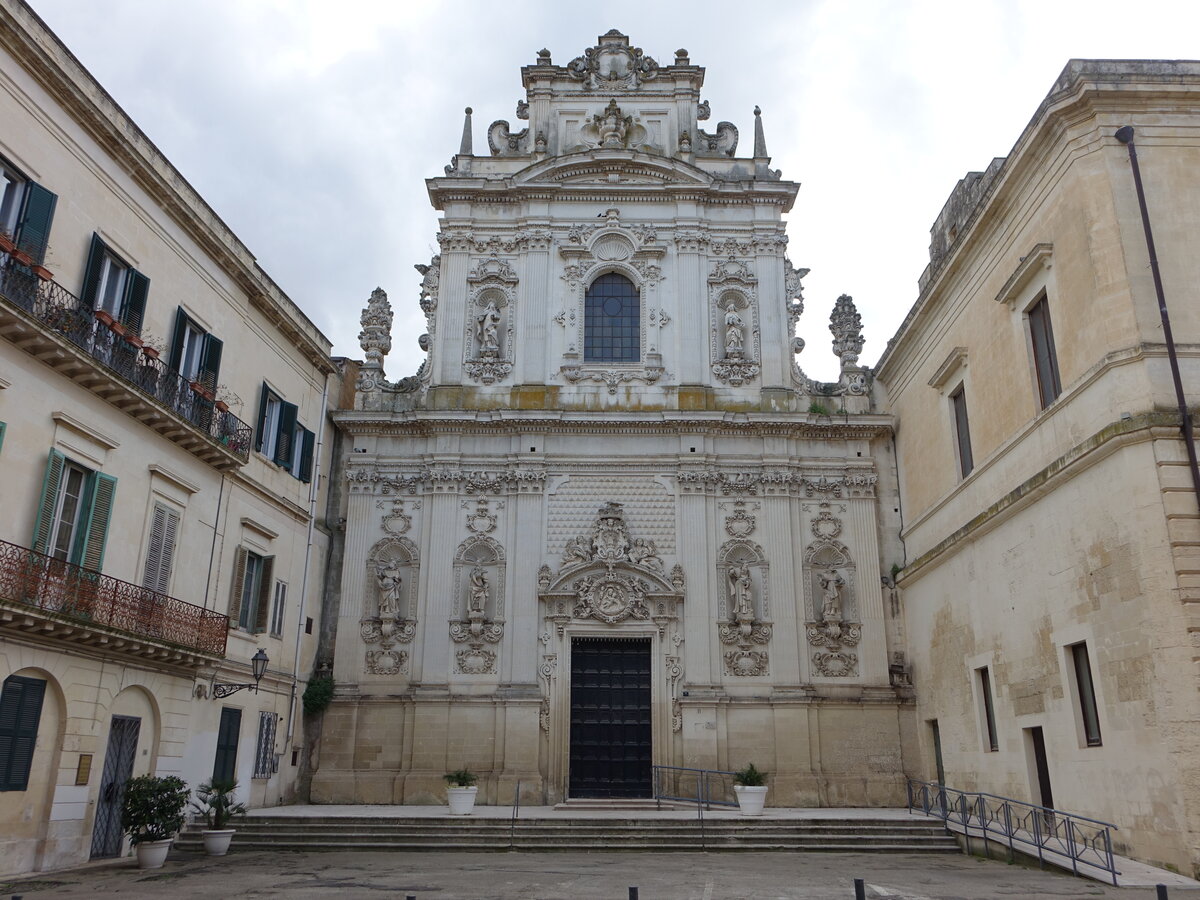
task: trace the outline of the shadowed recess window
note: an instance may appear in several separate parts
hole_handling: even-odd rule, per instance
[[[1102,742],[1096,697],[1091,671],[1088,651],[1086,643],[1083,642],[1069,646],[1075,673],[1080,709],[1086,744],[1088,747],[1101,746]]]
[[[587,290],[585,301],[584,344],[584,362],[638,362],[640,358],[640,301],[638,291],[630,280],[616,273],[608,273],[597,278]]]
[[[1043,294],[1036,304],[1029,310],[1028,319],[1033,350],[1040,405],[1044,409],[1054,402],[1061,393],[1061,382],[1059,374],[1050,315],[1046,296]]]
[[[971,446],[967,407],[964,386],[960,386],[951,396],[951,403],[954,420],[955,436],[957,444],[960,473],[962,478],[966,478],[973,469],[973,457]]]

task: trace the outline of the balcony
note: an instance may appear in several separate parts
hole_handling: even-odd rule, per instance
[[[248,462],[252,428],[193,389],[189,381],[157,359],[149,358],[133,344],[96,320],[93,310],[56,282],[40,279],[5,255],[0,257],[0,299],[0,336],[218,469],[232,470]]]
[[[106,651],[189,666],[207,665],[224,656],[228,629],[228,617],[140,586],[95,572],[11,543],[0,541],[0,628],[20,630],[34,637],[90,646]]]

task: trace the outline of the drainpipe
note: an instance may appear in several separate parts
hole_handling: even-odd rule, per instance
[[[1194,492],[1200,505],[1200,466],[1197,459],[1192,419],[1186,401],[1160,273],[1134,140],[1134,128],[1126,124],[1115,133],[1116,139],[1127,146],[1145,236],[1153,279],[1181,421],[1181,428],[1188,457]]]
[[[312,479],[310,483],[309,509],[305,558],[301,587],[299,610],[291,682],[291,691],[288,712],[288,721],[284,751],[284,755],[292,744],[294,729],[301,641],[303,636],[306,607],[307,588],[313,544],[313,536],[321,473],[321,458],[327,426],[326,418],[330,376],[326,374],[324,384],[319,421],[320,425],[319,439],[314,449]]]

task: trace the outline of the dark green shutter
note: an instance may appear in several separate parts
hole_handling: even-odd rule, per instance
[[[108,529],[111,516],[117,478],[97,472],[90,477],[85,525],[79,536],[78,550],[72,554],[73,560],[87,569],[99,572],[102,568]]]
[[[35,183],[27,182],[21,213],[18,221],[15,240],[19,248],[31,256],[36,264],[42,264],[45,258],[57,197],[54,193]]]
[[[232,626],[237,627],[239,623],[246,571],[249,552],[245,547],[239,546],[235,552],[235,563],[230,595],[228,614],[229,621]]]
[[[311,482],[315,441],[315,434],[307,429],[303,429],[303,443],[300,462],[300,469],[298,476],[303,482],[307,483]]]
[[[183,344],[186,332],[186,328],[189,318],[182,307],[178,307],[171,342],[168,360],[168,367],[172,370],[178,372],[182,363]]]
[[[144,275],[136,270],[131,269],[127,271],[126,282],[126,288],[121,310],[121,321],[131,331],[136,334],[140,334],[143,322],[150,280]]]
[[[52,448],[49,453],[33,535],[33,548],[37,553],[49,554],[51,535],[65,461],[65,456]]]
[[[223,342],[210,334],[205,334],[199,368],[199,379],[212,390],[217,389],[223,346]]]
[[[80,297],[85,307],[93,309],[97,308],[99,283],[106,249],[106,245],[98,235],[93,234],[86,265],[82,289]]]
[[[279,428],[275,451],[274,460],[277,464],[287,467],[291,464],[298,409],[296,405],[288,402],[282,402],[279,420]]]
[[[267,631],[272,586],[274,582],[273,575],[274,556],[262,558],[261,562],[257,601],[252,630],[256,633],[261,633]]]
[[[268,387],[264,381],[260,393],[260,399],[258,421],[255,439],[255,451],[261,451],[264,443],[264,435],[267,418],[268,404],[270,391]]]
[[[34,754],[46,682],[42,680],[13,675],[5,680],[0,698],[0,791],[26,791]]]
[[[232,782],[236,780],[236,757],[240,728],[241,710],[227,707],[222,709],[218,735],[213,774],[213,781],[225,781]]]
[[[0,422],[0,450],[2,450],[4,438],[6,430],[6,422]]]

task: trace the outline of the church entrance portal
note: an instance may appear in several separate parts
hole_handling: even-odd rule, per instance
[[[651,645],[648,639],[574,638],[571,650],[571,708],[569,778],[569,797],[574,798],[647,798],[651,796]]]

